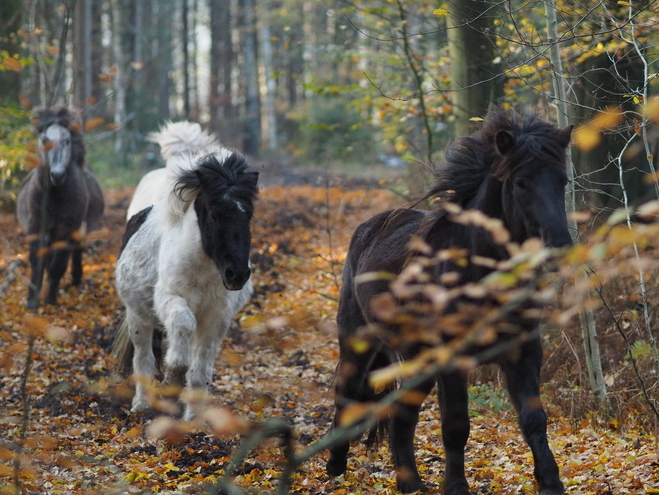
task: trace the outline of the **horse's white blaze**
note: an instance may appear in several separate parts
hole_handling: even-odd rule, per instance
[[[68,129],[58,124],[52,124],[42,133],[42,137],[38,141],[38,149],[45,163],[49,166],[51,173],[64,173],[70,161],[71,155],[71,135]]]

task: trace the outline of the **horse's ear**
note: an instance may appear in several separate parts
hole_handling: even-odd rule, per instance
[[[247,181],[254,187],[256,187],[258,182],[259,172],[257,171],[249,171],[244,173],[246,180]]]
[[[570,124],[559,132],[559,140],[560,144],[564,147],[568,146],[570,142],[572,133],[574,128],[574,124]]]
[[[495,142],[497,149],[501,155],[505,155],[515,146],[516,140],[515,136],[511,132],[504,130],[500,130],[495,136]]]

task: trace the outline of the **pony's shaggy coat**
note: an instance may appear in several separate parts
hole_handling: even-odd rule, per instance
[[[169,157],[166,168],[172,172],[172,180],[166,181],[168,188],[163,198],[130,219],[116,270],[116,282],[118,293],[126,308],[125,319],[118,332],[115,351],[124,360],[130,357],[127,347],[134,346],[132,365],[136,378],[136,391],[132,406],[132,411],[145,411],[149,406],[149,383],[157,368],[156,357],[153,352],[154,332],[164,331],[166,342],[164,383],[187,386],[190,391],[205,391],[212,378],[213,364],[221,342],[234,316],[248,300],[252,292],[249,263],[250,234],[249,227],[257,194],[257,172],[249,171],[244,158],[223,148],[216,148],[211,152],[190,153],[183,151]],[[186,402],[185,419],[191,419],[195,414],[195,403]]]
[[[147,139],[160,145],[161,155],[168,165],[162,168],[151,171],[142,178],[137,186],[127,212],[127,220],[141,210],[153,204],[162,198],[167,192],[167,181],[171,179],[172,172],[171,168],[175,164],[169,159],[178,154],[199,152],[203,150],[209,152],[213,150],[220,151],[221,145],[215,136],[202,129],[198,123],[186,121],[179,122],[168,122],[157,132],[148,133]]]
[[[561,129],[534,116],[524,119],[494,108],[486,119],[481,131],[450,146],[445,155],[445,166],[439,171],[436,185],[427,195],[456,203],[465,209],[473,209],[501,222],[509,232],[513,241],[520,243],[532,237],[540,237],[547,246],[559,247],[571,244],[564,204],[564,192],[567,179],[565,168],[565,150],[569,143],[572,128]],[[412,236],[420,236],[435,252],[445,249],[466,250],[472,256],[497,260],[507,259],[509,253],[482,228],[458,223],[442,208],[431,212],[409,208],[381,213],[360,225],[353,235],[344,267],[337,319],[339,330],[340,359],[335,385],[336,425],[341,424],[341,414],[349,403],[376,401],[387,391],[375,391],[366,378],[371,371],[401,359],[413,359],[425,343],[405,340],[397,326],[383,322],[375,315],[372,303],[377,296],[390,291],[389,284],[383,277],[357,282],[359,275],[385,272],[399,274],[414,255],[408,248]],[[410,394],[415,400],[397,404],[389,421],[390,443],[399,491],[427,490],[418,473],[414,456],[413,438],[422,400],[437,384],[445,452],[444,495],[466,495],[470,494],[464,471],[464,450],[469,434],[467,379],[459,370],[443,372],[417,386]],[[505,341],[520,335],[518,353],[503,354],[496,357],[504,372],[510,397],[518,413],[521,430],[533,453],[536,477],[541,495],[563,495],[564,489],[546,437],[546,416],[539,397],[539,381],[542,353],[536,318],[520,313],[512,323],[520,334],[499,333],[498,340]],[[427,273],[438,285],[444,273],[459,273],[455,285],[478,282],[493,269],[476,263],[464,265],[444,261]],[[354,347],[354,338],[360,328],[381,322],[394,338],[374,340],[366,351]],[[327,469],[329,475],[338,475],[346,471],[349,441],[331,446]],[[427,339],[450,341],[458,328],[438,328]],[[489,348],[485,347],[470,349],[474,354]]]
[[[38,109],[32,121],[39,136],[38,145],[40,165],[29,173],[19,193],[17,201],[17,216],[20,223],[26,230],[30,239],[30,260],[32,268],[31,284],[28,295],[27,306],[33,308],[39,307],[39,294],[45,269],[48,273],[49,285],[45,303],[56,304],[59,284],[71,256],[72,283],[77,286],[82,280],[82,241],[85,233],[95,230],[99,226],[104,208],[104,200],[100,186],[85,161],[85,149],[81,123],[77,115],[66,107],[58,106],[47,109]]]

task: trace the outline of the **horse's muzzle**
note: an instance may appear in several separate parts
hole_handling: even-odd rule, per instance
[[[232,290],[236,291],[242,289],[249,279],[251,275],[251,267],[246,267],[248,268],[241,273],[239,273],[235,270],[231,268],[224,269],[223,278],[224,285],[227,290]]]
[[[50,176],[51,182],[53,186],[59,186],[63,184],[66,178],[66,171],[64,170],[53,170],[55,171],[51,171]]]

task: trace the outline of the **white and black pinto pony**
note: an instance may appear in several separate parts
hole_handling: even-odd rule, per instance
[[[71,268],[73,285],[79,285],[82,278],[82,255],[84,234],[98,228],[104,209],[104,200],[101,188],[85,160],[85,147],[80,120],[74,112],[63,106],[36,110],[33,120],[34,129],[38,134],[37,146],[39,157],[39,165],[29,173],[17,197],[17,219],[27,232],[30,246],[31,282],[28,290],[27,307],[33,309],[39,306],[44,270],[48,273],[48,287],[45,304],[56,304],[60,281],[66,271],[69,259],[72,258]]]
[[[167,189],[148,192],[155,198],[163,198],[132,216],[129,221],[116,267],[116,289],[126,309],[125,316],[116,336],[114,350],[122,368],[131,363],[137,385],[132,404],[133,413],[149,409],[149,385],[159,365],[154,350],[159,332],[164,332],[165,343],[163,384],[188,387],[188,397],[205,394],[212,378],[213,365],[222,340],[234,316],[249,299],[253,291],[249,258],[250,244],[250,225],[258,190],[258,172],[249,170],[244,157],[221,147],[211,147],[195,153],[181,149],[167,160],[167,179],[157,183]],[[195,416],[199,402],[185,399],[184,419],[189,420]]]

